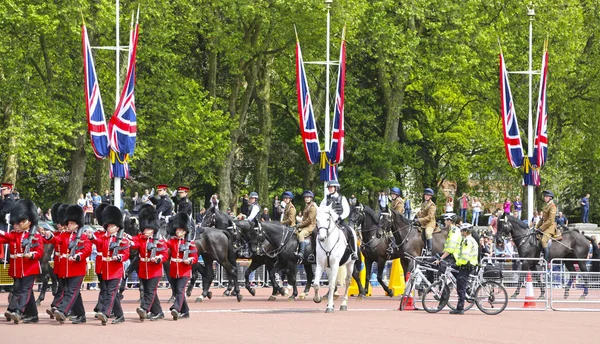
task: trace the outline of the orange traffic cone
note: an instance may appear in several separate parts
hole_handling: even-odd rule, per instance
[[[401,298],[401,304],[398,310],[405,311],[412,310],[416,310],[414,302],[414,289],[413,287],[409,296]],[[406,280],[408,281],[410,278],[410,271],[409,273],[408,271]],[[404,307],[402,307],[402,303],[404,303]]]
[[[531,274],[529,271],[526,280],[526,289],[525,300],[524,304],[522,308],[535,308],[536,304],[534,300],[534,296],[533,285]]]

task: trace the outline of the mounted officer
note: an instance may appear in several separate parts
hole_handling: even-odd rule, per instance
[[[296,210],[294,205],[292,202],[293,198],[293,194],[289,191],[285,191],[282,195],[282,201],[285,205],[284,211],[281,222],[283,225],[290,226],[296,226]]]
[[[339,216],[339,223],[345,234],[347,239],[348,245],[351,251],[351,260],[357,260],[358,258],[357,254],[356,239],[354,231],[348,227],[344,220],[349,216],[350,212],[349,204],[345,196],[344,196],[339,193],[340,183],[335,180],[330,180],[327,185],[328,191],[329,193],[325,199],[323,199],[320,205],[321,207],[330,206],[334,209]]]
[[[548,262],[550,261],[550,257],[548,243],[551,238],[555,235],[556,231],[556,226],[555,219],[557,211],[557,207],[552,200],[553,200],[554,196],[553,192],[549,190],[546,190],[542,192],[544,202],[546,203],[542,213],[542,219],[538,222],[537,229],[541,235],[541,243],[544,259]]]
[[[309,236],[313,237],[315,236],[311,235],[316,227],[317,204],[313,202],[314,196],[313,191],[307,190],[303,192],[303,197],[305,202],[305,206],[304,210],[302,214],[302,220],[296,227],[296,231],[299,244],[299,252],[296,254],[299,260],[303,260],[304,256],[307,243],[305,239]],[[312,252],[307,260],[311,262],[310,257],[312,255],[312,262],[314,262],[314,252]],[[314,249],[315,245],[311,244],[314,251]]]
[[[391,200],[390,209],[395,211],[399,214],[405,215],[404,214],[404,201],[402,198],[402,194],[401,190],[397,187],[394,187],[390,189],[390,196]]]
[[[423,195],[424,200],[421,206],[420,212],[416,216],[417,219],[416,224],[421,226],[425,233],[426,244],[425,251],[426,249],[425,255],[429,256],[432,254],[433,244],[433,232],[436,225],[435,215],[436,211],[436,206],[432,199],[434,193],[431,188],[425,188]]]
[[[177,189],[177,193],[179,197],[179,200],[177,204],[177,213],[185,213],[189,215],[191,217],[192,213],[193,205],[192,207],[192,202],[189,200],[188,195],[190,188],[186,186],[179,186]]]

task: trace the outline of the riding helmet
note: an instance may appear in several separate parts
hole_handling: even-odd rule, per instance
[[[258,200],[259,198],[258,194],[256,192],[252,192],[249,194],[249,198],[254,198]]]
[[[39,218],[36,205],[30,200],[24,199],[16,202],[11,209],[10,214],[10,223],[12,224],[19,223],[24,220],[28,220],[31,222],[31,226],[37,225]]]
[[[305,190],[303,193],[303,197],[309,197],[314,198],[314,193],[310,190]]]
[[[548,190],[544,190],[542,193],[543,196],[550,196],[553,200],[554,196],[554,195],[552,191]]]
[[[392,187],[390,190],[390,194],[396,194],[396,195],[401,197],[402,195],[401,196],[401,191],[400,189],[396,187]]]
[[[282,195],[282,199],[287,198],[289,198],[293,200],[294,197],[292,192],[288,191],[285,191]]]
[[[471,234],[473,227],[471,224],[467,223],[463,223],[460,228],[461,231],[465,231]]]
[[[336,180],[331,180],[327,183],[327,187],[331,187],[332,186],[337,188],[338,190],[340,187],[340,183]]]
[[[446,213],[445,215],[444,213],[443,219],[446,220],[451,220],[453,222],[457,221],[456,220],[456,214],[454,213]]]
[[[434,195],[434,191],[430,188],[426,188],[424,191],[424,195],[429,195],[433,196]]]
[[[106,230],[109,224],[113,224],[120,228],[120,229],[124,228],[123,216],[121,210],[117,207],[112,205],[108,205],[102,212],[102,218],[103,226]]]
[[[69,205],[66,209],[65,214],[65,218],[64,222],[67,224],[71,221],[77,223],[77,224],[79,228],[83,227],[84,223],[84,217],[85,215],[82,207],[78,205]]]

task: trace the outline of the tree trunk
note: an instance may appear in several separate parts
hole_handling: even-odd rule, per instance
[[[75,143],[76,148],[71,154],[71,158],[70,175],[67,187],[66,202],[72,204],[76,204],[82,191],[86,166],[86,161],[85,144],[87,136],[83,133],[76,138]]]
[[[270,77],[273,58],[271,57],[266,61],[261,74],[261,82],[259,87],[257,100],[258,104],[260,125],[261,144],[258,150],[258,162],[256,174],[256,181],[258,185],[258,191],[259,195],[264,201],[268,200],[269,184],[268,171],[271,139],[272,121],[272,117],[270,100],[271,82]]]
[[[18,168],[18,157],[16,149],[17,147],[17,135],[9,135],[8,143],[8,147],[6,153],[6,160],[4,168],[4,174],[1,181],[11,183],[16,185]],[[12,109],[13,108],[9,105],[4,108],[5,124],[6,122],[7,126],[4,130],[15,131],[14,124]]]
[[[104,190],[110,190],[111,186],[110,173],[109,171],[110,167],[110,162],[109,157],[101,160],[96,160],[95,165],[96,166],[95,173],[95,191],[97,191],[99,195],[104,195]]]

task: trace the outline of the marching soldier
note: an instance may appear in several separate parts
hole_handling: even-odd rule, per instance
[[[185,288],[191,276],[192,265],[198,261],[198,256],[197,249],[194,243],[189,239],[188,234],[190,230],[190,218],[186,214],[178,213],[172,219],[169,224],[169,234],[173,237],[166,243],[169,250],[170,262],[169,274],[172,279],[175,295],[175,300],[170,309],[173,320],[177,320],[180,318],[189,318],[189,309],[186,301],[185,292]]]
[[[192,202],[189,200],[188,195],[190,188],[186,186],[179,186],[177,189],[178,197],[179,195],[179,200],[177,206],[177,213],[184,213],[188,214],[188,216],[192,217],[192,211],[193,209]]]
[[[11,232],[0,231],[0,244],[9,244],[10,262],[9,275],[14,279],[13,294],[5,314],[7,321],[13,320],[16,325],[22,320],[26,323],[38,323],[38,313],[32,288],[36,277],[41,273],[40,260],[43,255],[43,248],[41,236],[36,231],[38,219],[37,207],[29,200],[19,200],[11,206],[10,216]]]
[[[538,223],[537,228],[541,233],[541,243],[544,259],[548,262],[550,262],[550,254],[548,244],[549,240],[553,237],[556,231],[556,224],[555,220],[557,209],[556,204],[552,201],[554,197],[553,192],[549,190],[546,190],[542,192],[544,202],[546,203],[542,213],[542,219]]]
[[[301,223],[297,225],[296,231],[299,244],[299,251],[297,254],[298,259],[300,260],[304,259],[304,256],[307,243],[306,238],[311,235],[316,227],[317,204],[313,201],[314,195],[312,191],[308,190],[303,192],[303,197],[305,202],[305,206],[304,210],[302,214],[302,219]],[[310,256],[312,256],[312,262],[314,262],[314,253],[312,253],[307,260],[311,262]],[[313,251],[315,246],[313,243],[312,247]]]
[[[53,271],[57,278],[58,285],[55,294],[53,294],[53,300],[51,303],[51,308],[45,310],[49,317],[54,320],[54,313],[64,296],[65,273],[64,275],[65,267],[65,261],[61,257],[61,248],[64,229],[67,227],[63,225],[65,217],[65,214],[68,204],[56,203],[51,206],[51,214],[54,226],[55,226],[56,230],[53,234],[55,239],[49,240],[43,237],[44,244],[54,244]]]
[[[281,223],[288,226],[296,226],[296,211],[295,207],[292,202],[293,198],[293,194],[289,191],[285,191],[282,195],[282,200],[285,205],[284,211]]]
[[[95,317],[101,321],[102,325],[106,325],[108,317],[113,313],[115,317],[111,324],[117,324],[125,321],[118,294],[120,284],[124,275],[123,262],[129,259],[129,251],[130,241],[122,235],[124,226],[122,213],[118,207],[109,205],[102,211],[102,222],[106,232],[102,235],[95,236],[92,232],[90,238],[97,248],[98,253],[102,255],[102,260],[101,273],[105,289],[100,301],[100,308]]]
[[[396,187],[394,187],[390,189],[390,197],[392,201],[391,204],[390,209],[394,210],[395,211],[399,214],[404,214],[404,202],[402,198],[402,194],[400,189]]]
[[[417,215],[417,223],[425,230],[426,246],[426,250],[425,255],[429,256],[432,254],[433,246],[433,232],[436,225],[435,217],[436,207],[435,203],[432,200],[434,193],[431,188],[426,188],[423,195],[424,199],[420,211]]]
[[[61,299],[53,313],[54,317],[62,325],[72,310],[73,317],[71,319],[72,323],[77,324],[86,322],[85,310],[80,292],[82,283],[87,271],[87,263],[86,259],[91,255],[92,245],[87,237],[80,230],[84,224],[84,210],[78,205],[71,205],[66,208],[64,220],[66,227],[60,235],[55,236],[50,232],[46,233],[42,230],[39,231],[45,234],[47,240],[60,248],[59,252],[59,257],[64,269],[61,273],[64,275],[63,294]]]
[[[164,240],[158,236],[159,225],[157,218],[156,210],[151,206],[147,205],[143,205],[139,213],[140,228],[142,232],[132,239],[133,242],[132,249],[138,249],[139,255],[139,260],[138,275],[143,287],[143,294],[140,305],[136,310],[141,321],[148,319],[152,321],[164,318],[164,316],[157,293],[158,284],[162,276],[162,262],[168,260],[168,252]]]

